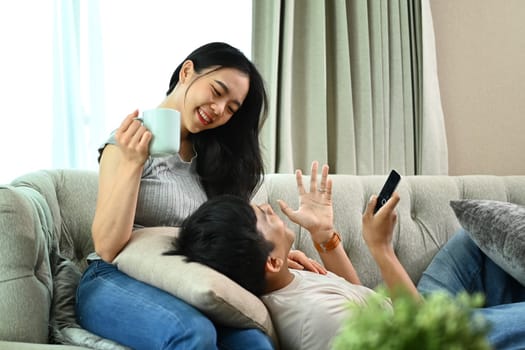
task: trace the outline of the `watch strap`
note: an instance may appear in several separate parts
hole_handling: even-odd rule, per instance
[[[338,232],[334,231],[334,232],[331,238],[321,243],[318,243],[314,242],[314,245],[317,251],[321,253],[325,253],[330,251],[334,249],[339,245],[341,241],[341,237]]]

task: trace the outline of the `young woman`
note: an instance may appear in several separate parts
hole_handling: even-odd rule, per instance
[[[222,194],[231,194],[249,199],[260,182],[263,172],[258,136],[266,103],[266,94],[262,78],[253,64],[238,50],[225,43],[210,43],[195,50],[177,68],[171,78],[167,95],[159,107],[179,110],[181,117],[180,150],[176,155],[157,158],[150,157],[148,149],[152,135],[138,119],[139,113],[135,111],[126,117],[118,128],[100,150],[99,190],[92,230],[95,252],[88,257],[90,263],[81,280],[77,295],[77,318],[80,325],[89,331],[135,349],[212,349],[217,348],[240,349],[272,349],[271,341],[264,333],[254,329],[232,329],[215,325],[196,309],[170,294],[136,280],[118,271],[111,262],[129,240],[134,228],[144,226],[177,226],[207,199]]]

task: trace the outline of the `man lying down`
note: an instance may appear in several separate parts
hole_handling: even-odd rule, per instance
[[[178,236],[173,243],[174,249],[165,254],[172,255],[184,255],[188,260],[206,265],[222,273],[249,291],[260,297],[268,308],[277,331],[283,349],[328,349],[349,312],[348,303],[352,301],[365,305],[367,297],[374,291],[362,285],[350,260],[343,248],[340,236],[333,228],[332,181],[328,177],[328,165],[323,165],[320,183],[317,183],[318,162],[313,162],[309,193],[304,189],[301,172],[297,171],[296,176],[300,199],[300,208],[294,211],[284,201],[279,201],[280,208],[291,220],[307,229],[327,271],[321,268],[321,273],[289,268],[287,258],[295,237],[293,233],[273,210],[269,204],[252,205],[237,197],[226,195],[216,197],[206,202],[185,221]],[[375,196],[370,202],[364,215],[363,234],[370,250],[381,249],[383,244],[389,244],[396,219],[395,209],[400,197],[396,194],[374,216]],[[410,282],[408,288],[415,297],[420,298],[416,290],[403,268],[391,285]],[[390,307],[389,299],[385,299],[385,307]]]

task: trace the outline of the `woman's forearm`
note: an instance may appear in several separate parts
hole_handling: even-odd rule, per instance
[[[105,261],[111,262],[127,243],[129,241],[133,227],[141,177],[143,167],[135,164],[124,162],[116,162],[116,167],[106,166],[108,162],[101,164],[99,179],[99,189],[96,208],[92,228],[92,233],[95,249],[98,255]]]

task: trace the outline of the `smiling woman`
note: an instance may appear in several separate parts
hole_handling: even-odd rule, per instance
[[[123,0],[80,2],[26,0],[22,2],[0,2],[0,44],[4,53],[0,58],[0,93],[2,97],[2,136],[0,140],[0,150],[4,165],[0,174],[0,183],[5,183],[26,172],[44,168],[66,168],[97,169],[97,148],[130,110],[156,107],[160,96],[168,89],[167,77],[173,71],[173,66],[195,47],[210,41],[225,41],[238,48],[250,59],[251,41],[251,1],[239,0],[196,0],[189,2],[156,0],[131,2]]]

